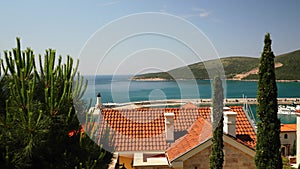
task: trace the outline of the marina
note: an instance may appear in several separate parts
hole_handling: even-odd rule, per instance
[[[143,108],[158,107],[179,106],[183,105],[189,102],[199,106],[204,106],[211,105],[212,101],[212,99],[172,99],[170,100],[157,100],[141,101],[122,103],[103,103],[103,106],[110,108],[126,109],[129,108]],[[233,105],[238,105],[245,104],[254,105],[258,104],[256,98],[228,98],[224,99],[224,105],[228,106]],[[278,104],[281,105],[300,105],[300,98],[278,98]],[[289,106],[285,107],[281,106],[281,108],[279,105],[279,109],[281,113],[279,114],[288,114],[289,111],[296,109]],[[300,106],[296,106],[299,108],[300,110]]]

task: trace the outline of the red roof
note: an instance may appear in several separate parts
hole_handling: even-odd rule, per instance
[[[192,149],[201,144],[212,137],[212,128],[211,123],[205,120],[201,117],[199,117],[190,128],[185,136],[177,140],[167,151],[169,160],[171,161]],[[240,107],[234,106],[236,107],[231,107],[230,111],[233,111],[237,113],[236,122],[236,138],[232,138],[235,139],[239,142],[253,149],[254,149],[256,141],[256,135],[247,118],[243,111],[242,107]]]
[[[210,139],[212,136],[212,124],[207,121],[200,117],[201,118],[198,118],[190,128],[187,134],[176,141],[167,151],[169,161],[171,161],[177,157],[192,149],[208,139]]]
[[[280,128],[281,132],[296,132],[297,128],[297,125],[295,124],[281,124]]]
[[[236,135],[237,141],[238,141],[254,149],[256,144],[256,134],[247,117],[244,112],[242,107],[238,106],[229,107],[231,108],[231,111],[233,111],[237,113],[236,124]]]
[[[185,141],[187,144],[182,145],[180,152],[184,151],[194,146],[198,142],[196,141],[200,133],[200,142],[211,137],[211,132],[204,131],[204,126],[206,129],[209,123],[210,125],[210,110],[209,106],[204,108],[160,108],[119,110],[115,109],[102,109],[102,118],[98,132],[101,133],[105,128],[109,127],[113,139],[108,141],[114,145],[114,150],[119,152],[122,151],[166,151],[171,145],[171,143],[167,143],[165,137],[164,113],[168,113],[172,112],[175,114],[174,121],[175,139],[183,139],[183,135],[187,133],[189,136],[190,141]],[[241,107],[239,106],[231,107],[231,111],[237,112],[236,126],[237,124],[236,133],[236,137],[238,141],[252,148],[255,148],[256,138],[255,133]],[[176,143],[172,144],[176,146]]]

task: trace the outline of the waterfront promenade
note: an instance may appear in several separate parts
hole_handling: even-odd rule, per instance
[[[103,104],[107,107],[114,107],[119,109],[136,108],[154,107],[171,106],[180,106],[190,102],[196,105],[203,106],[211,105],[212,101],[212,99],[173,99],[171,100],[160,100],[140,101],[136,102],[120,103],[121,104],[116,103],[110,104],[111,103]],[[224,99],[224,105],[228,106],[232,105],[253,104],[258,104],[256,98],[228,98]],[[285,105],[296,104],[296,105],[300,104],[300,98],[278,98],[278,104],[281,105]]]
[[[258,104],[256,98],[227,98],[229,99],[225,99],[225,103],[230,105],[231,104],[239,104],[243,103],[252,104]],[[277,101],[278,99],[278,104],[284,105],[295,104],[300,104],[300,98],[278,98]]]

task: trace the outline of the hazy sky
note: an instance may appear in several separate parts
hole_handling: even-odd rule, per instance
[[[51,48],[56,49],[57,53],[63,56],[70,55],[80,60],[80,72],[87,74],[135,74],[147,72],[167,70],[180,66],[217,57],[238,56],[248,56],[259,57],[262,50],[264,34],[270,31],[273,42],[273,50],[276,55],[300,49],[300,1],[296,0],[284,1],[280,0],[252,1],[228,0],[224,1],[176,0],[147,1],[143,0],[98,1],[94,0],[85,1],[81,0],[63,1],[54,0],[50,1],[23,1],[22,0],[0,1],[0,46],[1,54],[3,58],[3,50],[9,50],[15,46],[15,38],[20,36],[23,48],[30,47],[38,54],[43,54],[46,49]]]

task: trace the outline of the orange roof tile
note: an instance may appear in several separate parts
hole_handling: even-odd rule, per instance
[[[190,128],[187,134],[176,141],[167,151],[169,161],[171,161],[177,157],[192,149],[203,142],[204,141],[212,137],[212,128],[211,123],[210,123],[202,118],[200,118],[202,117],[198,118]]]
[[[209,106],[204,108],[160,108],[120,110],[112,109],[102,109],[102,117],[99,126],[98,135],[106,137],[108,136],[103,133],[107,127],[111,136],[108,140],[109,144],[113,144],[114,151],[165,151],[171,144],[166,142],[165,135],[164,113],[172,112],[175,114],[174,121],[175,139],[178,139],[186,133],[190,134],[199,134],[203,126],[210,122],[210,110]],[[237,123],[236,134],[237,140],[250,147],[255,148],[256,138],[255,133],[241,107],[239,106],[235,106],[231,107],[231,111],[237,112]],[[197,143],[195,135],[189,137],[190,141],[184,141],[188,149],[196,143]],[[206,134],[206,135],[200,135],[201,139],[205,140],[204,136],[208,138],[211,136]],[[191,140],[195,140],[194,141],[190,143]]]
[[[197,146],[201,144],[212,137],[212,129],[211,124],[208,120],[204,120],[204,119],[200,117],[194,123],[190,128],[187,134],[183,137],[177,140],[167,151],[168,157],[170,161],[171,161],[190,150]],[[255,147],[256,141],[256,135],[253,128],[252,127],[243,111],[242,107],[238,106],[233,106],[235,107],[231,107],[230,111],[233,111],[237,113],[236,122],[236,138],[232,138],[235,139],[239,142],[253,149]]]
[[[233,106],[229,108],[231,108],[231,111],[233,111],[237,113],[236,122],[236,137],[239,142],[243,143],[251,148],[255,148],[256,142],[256,135],[254,130],[244,112],[242,107],[240,106]]]
[[[280,128],[281,132],[295,132],[297,129],[297,125],[295,124],[281,124]]]

